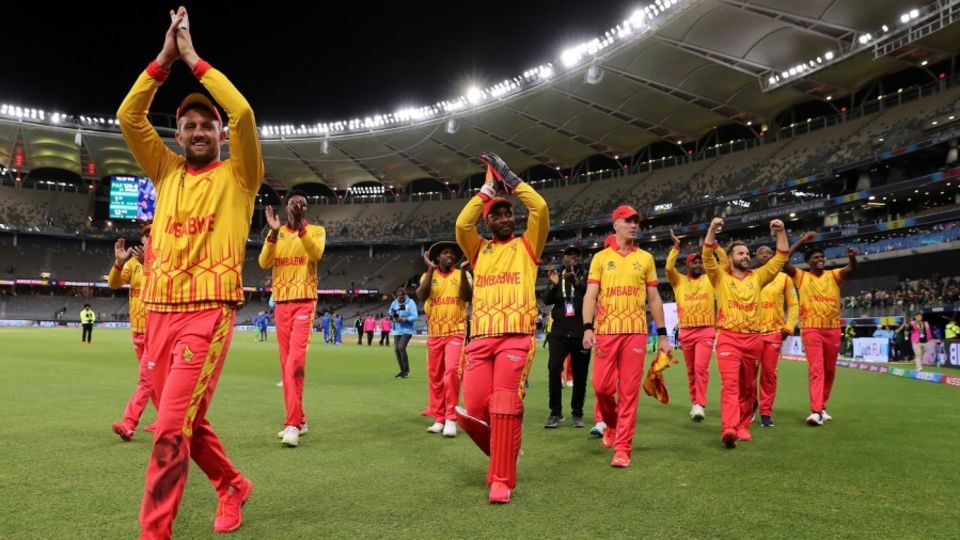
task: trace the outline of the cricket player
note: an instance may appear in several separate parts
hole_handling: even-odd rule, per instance
[[[134,349],[139,367],[137,385],[126,406],[122,420],[113,424],[112,429],[123,441],[130,441],[133,437],[140,418],[148,401],[152,401],[156,409],[157,400],[153,392],[152,376],[148,360],[144,352],[146,337],[146,314],[142,296],[142,292],[145,279],[143,265],[145,250],[149,238],[151,225],[147,224],[140,230],[141,246],[127,248],[124,239],[118,239],[115,245],[115,259],[108,276],[108,287],[115,290],[129,284],[129,318]]]
[[[835,376],[840,343],[841,284],[856,271],[858,251],[854,248],[847,248],[848,264],[841,268],[825,270],[825,257],[822,249],[815,248],[807,251],[804,256],[809,268],[806,272],[787,263],[783,271],[791,277],[799,293],[801,335],[808,366],[808,382],[811,412],[806,421],[809,426],[820,426],[833,419],[826,411],[826,404],[830,396]]]
[[[299,435],[307,431],[306,417],[303,408],[303,391],[307,353],[313,328],[313,322],[317,301],[317,266],[324,252],[326,236],[323,226],[308,223],[306,219],[307,202],[305,196],[296,192],[287,197],[287,221],[282,225],[273,208],[269,206],[264,210],[270,230],[257,261],[262,269],[272,269],[272,289],[276,306],[274,312],[286,416],[280,437],[284,446],[295,447],[299,445]]]
[[[464,409],[457,408],[459,424],[490,458],[487,479],[490,503],[508,503],[516,482],[517,460],[521,446],[524,384],[535,354],[536,320],[539,313],[534,293],[540,256],[549,232],[549,212],[545,200],[511,171],[501,158],[491,153],[482,153],[480,159],[487,167],[487,181],[461,212],[456,223],[456,239],[474,270],[473,310],[470,325],[470,341],[466,349],[467,364],[463,376]],[[517,196],[528,210],[527,229],[521,237],[513,236],[516,226],[511,201],[495,195],[498,183],[506,193]],[[484,239],[477,233],[477,221],[482,218],[493,235],[492,239]]]
[[[690,253],[685,257],[686,275],[676,271],[676,261],[680,254],[681,240],[670,230],[673,245],[666,259],[665,268],[666,277],[674,289],[680,330],[679,337],[682,344],[682,350],[687,369],[688,386],[692,406],[689,414],[692,420],[699,422],[705,418],[705,412],[710,369],[710,362],[716,337],[715,324],[715,295],[713,286],[705,273],[702,256],[699,252]]]
[[[721,439],[726,448],[736,448],[738,440],[748,441],[752,439],[749,429],[757,394],[756,389],[757,368],[763,352],[759,311],[762,288],[775,279],[792,252],[805,241],[806,237],[793,246],[789,245],[783,222],[777,219],[770,221],[770,227],[777,237],[777,252],[765,265],[750,271],[751,256],[747,245],[742,242],[734,242],[729,249],[729,265],[719,264],[715,252],[721,250],[716,240],[717,231],[723,226],[723,218],[713,218],[704,242],[701,256],[708,276],[714,288],[718,307],[716,324],[718,332],[716,351],[718,366],[721,376]]]
[[[773,408],[777,390],[777,380],[778,363],[783,342],[789,336],[793,335],[799,316],[799,302],[795,286],[785,273],[781,272],[761,291],[761,332],[763,344],[763,350],[760,363],[760,379],[759,409],[762,427],[774,427],[773,416]],[[774,256],[774,250],[767,246],[760,246],[756,251],[757,266],[762,266]]]
[[[154,362],[153,383],[159,396],[157,428],[147,470],[140,516],[141,538],[169,538],[187,477],[190,458],[194,459],[215,487],[219,500],[213,527],[216,533],[230,532],[242,526],[241,508],[253,491],[253,483],[233,466],[206,416],[231,341],[237,306],[244,300],[241,275],[250,220],[264,171],[254,114],[247,101],[222,73],[200,58],[193,47],[187,11],[182,7],[172,15],[161,52],[139,77],[118,110],[119,125],[131,152],[157,189],[155,218],[145,264],[148,276],[142,293],[147,311],[147,358]],[[167,147],[147,118],[151,102],[177,60],[183,60],[198,80],[226,110],[229,119],[230,159],[221,162],[220,151],[228,136],[218,109],[208,97],[197,93],[188,95],[177,109],[175,138],[186,153],[183,157]]]
[[[446,437],[455,437],[457,433],[455,408],[459,400],[460,381],[458,373],[466,329],[467,305],[470,298],[470,287],[466,272],[457,267],[463,256],[463,250],[454,242],[437,242],[423,256],[428,270],[422,275],[416,293],[418,300],[424,303],[424,310],[427,316],[428,339],[427,344],[428,400],[427,410],[433,417],[434,423],[426,430],[430,433],[442,433]]]
[[[324,343],[332,343],[332,338],[330,328],[331,320],[330,313],[325,310],[321,318],[321,328],[323,335]]]
[[[615,235],[612,245],[595,254],[591,262],[583,305],[583,348],[587,350],[596,347],[593,377],[595,396],[604,422],[603,445],[614,450],[611,466],[621,468],[630,467],[632,443],[635,432],[637,410],[647,345],[647,330],[646,312],[648,307],[657,327],[659,351],[672,356],[672,349],[666,335],[665,321],[653,256],[634,245],[641,217],[632,206],[622,205],[615,209],[611,217]]]

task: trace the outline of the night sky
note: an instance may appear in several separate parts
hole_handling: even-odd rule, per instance
[[[626,17],[640,3],[623,1],[599,2],[555,1],[374,3],[370,2],[319,2],[272,8],[237,8],[238,2],[208,2],[187,4],[196,51],[229,77],[252,103],[259,123],[309,123],[391,112],[403,106],[420,106],[463,94],[470,83],[485,87],[549,60],[555,63],[562,48],[598,36]],[[0,102],[71,114],[113,114],[140,71],[158,54],[169,19],[168,11],[178,5],[157,2],[79,3],[53,8],[42,2],[20,2],[4,6],[0,27],[7,48],[0,83]],[[154,110],[172,112],[182,95],[199,87],[180,62],[156,99]]]

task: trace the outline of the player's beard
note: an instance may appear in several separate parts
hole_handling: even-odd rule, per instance
[[[194,150],[192,143],[186,146],[185,147],[186,160],[195,168],[201,168],[213,162],[217,158],[218,149],[215,143],[208,140],[205,150],[199,151]]]

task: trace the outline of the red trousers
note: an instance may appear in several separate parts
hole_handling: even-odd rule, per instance
[[[712,327],[698,327],[696,328],[681,328],[679,335],[687,370],[688,385],[691,403],[705,408],[707,404],[707,391],[709,379],[709,367],[717,331]]]
[[[524,384],[535,357],[535,335],[514,334],[505,336],[473,339],[466,348],[466,367],[463,374],[463,398],[467,412],[473,417],[489,424],[490,428],[490,460],[487,477],[487,485],[495,481],[503,482],[512,489],[516,483],[516,466],[522,438],[522,425]]]
[[[841,333],[839,328],[835,329],[801,329],[801,336],[808,365],[808,380],[810,400],[810,411],[822,413],[830,396],[835,377],[837,359],[839,354]]]
[[[722,432],[733,430],[748,429],[753,416],[753,408],[757,394],[756,384],[757,370],[762,353],[762,339],[760,334],[747,334],[720,330],[717,339],[717,361],[721,379],[721,416]]]
[[[153,383],[159,398],[156,431],[146,473],[145,490],[140,513],[142,538],[169,538],[186,482],[190,459],[194,460],[210,480],[221,499],[225,498],[231,485],[241,481],[242,477],[227,457],[222,444],[205,417],[218,381],[232,336],[236,310],[226,306],[200,311],[177,313],[148,312],[147,357],[154,361]]]
[[[429,337],[427,343],[428,403],[427,409],[437,423],[448,420],[456,421],[455,408],[459,402],[460,380],[458,373],[463,347],[464,335],[459,335],[439,337]]]
[[[571,356],[569,353],[564,359],[562,375],[562,380],[565,382],[573,380],[573,372]]]
[[[762,335],[762,353],[760,363],[760,380],[759,411],[762,416],[772,416],[777,387],[777,381],[778,361],[780,356],[783,339],[779,332],[771,334]]]
[[[282,387],[286,411],[284,425],[298,427],[307,422],[303,409],[303,392],[305,373],[306,357],[312,331],[312,324],[316,308],[316,300],[296,300],[276,303],[275,310],[276,334],[279,347]]]
[[[153,392],[152,374],[149,363],[145,354],[146,338],[144,333],[134,331],[132,338],[139,367],[137,385],[129,400],[124,412],[123,421],[133,431],[137,426],[148,401],[152,401],[156,409],[157,400]]]
[[[616,429],[614,450],[630,452],[632,448],[632,440],[635,434],[637,411],[647,345],[647,334],[613,334],[596,336],[595,357],[593,376],[593,382],[596,400],[607,429]]]

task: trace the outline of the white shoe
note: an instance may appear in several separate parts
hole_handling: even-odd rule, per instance
[[[573,387],[573,381],[567,381],[565,384],[566,387],[571,388]]]
[[[823,426],[823,414],[819,413],[812,412],[806,419],[806,423],[811,426]]]
[[[440,433],[444,431],[444,424],[439,422],[436,422],[426,429],[428,433]]]
[[[283,385],[283,382],[281,381],[276,384],[277,387],[281,387],[282,389]]]
[[[829,422],[833,420],[832,416],[829,415],[825,409],[821,412],[821,416],[824,422]]]
[[[307,433],[308,432],[308,428],[306,423],[304,423],[300,425],[299,430],[299,434],[302,435]],[[285,433],[285,430],[282,430],[277,433],[277,437],[278,439],[282,439]]]
[[[705,417],[705,409],[698,404],[694,404],[691,409],[690,414],[691,419],[698,422],[703,420]]]
[[[283,430],[282,445],[290,447],[297,447],[299,440],[299,428],[292,426],[288,426]]]
[[[444,424],[442,433],[444,437],[455,437],[457,434],[457,429],[456,422],[452,420],[446,420]]]

